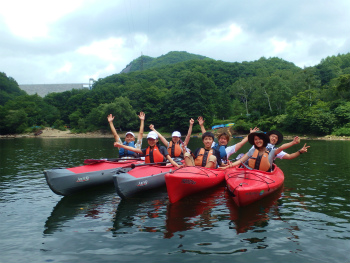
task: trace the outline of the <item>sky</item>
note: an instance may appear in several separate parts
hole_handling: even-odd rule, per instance
[[[21,85],[28,84],[87,83],[90,78],[97,79],[121,72],[130,62],[143,54],[155,58],[173,51],[184,51],[228,62],[254,61],[262,57],[277,57],[293,63],[302,68],[316,65],[327,57],[350,52],[350,0],[344,0],[224,0],[175,0],[54,0],[0,0],[0,71],[13,78]]]

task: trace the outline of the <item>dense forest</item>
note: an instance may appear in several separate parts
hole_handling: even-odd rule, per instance
[[[102,78],[95,82],[91,90],[87,89],[72,90],[59,93],[50,93],[43,98],[37,95],[29,95],[22,91],[14,79],[0,72],[0,134],[10,134],[34,131],[38,126],[43,127],[48,126],[63,129],[68,126],[75,132],[81,132],[108,129],[107,116],[111,112],[115,117],[115,125],[120,130],[138,130],[139,122],[136,114],[143,110],[146,114],[146,125],[153,123],[158,130],[170,132],[174,130],[187,131],[189,119],[204,116],[207,128],[214,124],[234,122],[236,132],[247,132],[249,127],[258,126],[262,130],[278,129],[284,132],[297,134],[350,136],[350,53],[324,58],[319,64],[312,67],[300,68],[289,62],[279,58],[261,58],[257,61],[237,63],[218,61],[202,56],[181,52],[171,52],[158,58],[142,56],[131,62],[121,73]],[[200,128],[195,125],[194,131]]]

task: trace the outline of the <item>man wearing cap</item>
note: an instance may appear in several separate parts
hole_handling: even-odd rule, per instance
[[[145,163],[153,163],[166,162],[167,159],[173,166],[178,167],[182,167],[174,161],[170,156],[164,146],[160,146],[158,142],[158,136],[156,132],[152,131],[148,133],[147,137],[147,141],[149,146],[147,148],[143,149],[134,148],[120,143],[121,142],[115,142],[114,145],[116,147],[120,147],[126,150],[134,152],[140,155],[145,157]]]
[[[172,134],[172,140],[169,142],[158,132],[155,129],[153,124],[150,125],[150,129],[155,132],[156,132],[159,137],[161,141],[167,148],[167,150],[169,154],[172,158],[184,158],[182,146],[187,146],[192,132],[192,128],[195,121],[191,118],[189,122],[190,123],[187,135],[184,142],[181,141],[181,133],[178,131],[174,131]]]
[[[115,139],[115,141],[121,144],[135,148],[141,149],[144,127],[145,114],[141,111],[139,116],[138,114],[138,116],[140,120],[140,128],[137,141],[135,145],[135,137],[134,133],[130,131],[125,134],[125,140],[123,144],[121,140],[121,139],[117,133],[117,132],[113,124],[114,116],[111,115],[113,114],[109,114],[107,118],[110,125],[110,127]],[[132,151],[126,150],[123,148],[119,147],[119,157],[122,158],[133,158],[138,157],[138,154]]]

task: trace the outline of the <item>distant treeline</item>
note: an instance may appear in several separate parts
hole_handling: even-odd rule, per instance
[[[128,65],[128,73],[115,74],[101,79],[94,83],[92,90],[86,89],[73,90],[59,93],[51,93],[43,98],[37,95],[27,95],[24,91],[20,90],[16,81],[0,72],[0,134],[22,133],[32,129],[36,126],[52,126],[63,129],[65,125],[78,132],[108,129],[107,116],[111,112],[115,117],[115,126],[122,130],[138,130],[139,121],[136,114],[143,110],[146,114],[146,126],[152,123],[158,129],[169,132],[174,130],[187,131],[189,119],[204,116],[207,129],[215,124],[235,122],[234,129],[240,132],[248,132],[250,127],[257,126],[262,130],[278,129],[284,132],[300,134],[326,135],[330,134],[350,136],[350,53],[325,58],[315,67],[300,68],[291,63],[278,58],[262,58],[252,62],[232,63],[219,61],[183,52],[172,52],[155,59],[144,56],[135,60]],[[200,131],[197,124],[193,131]]]

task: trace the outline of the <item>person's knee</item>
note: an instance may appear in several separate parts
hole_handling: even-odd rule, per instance
[[[209,157],[208,162],[214,162],[216,165],[217,160],[216,156],[212,155],[210,156]]]
[[[208,159],[208,161],[206,167],[209,168],[216,168],[217,160],[216,156],[211,155]]]
[[[194,165],[194,160],[190,153],[187,153],[187,151],[184,155],[185,165],[188,166],[194,166],[195,164]]]

